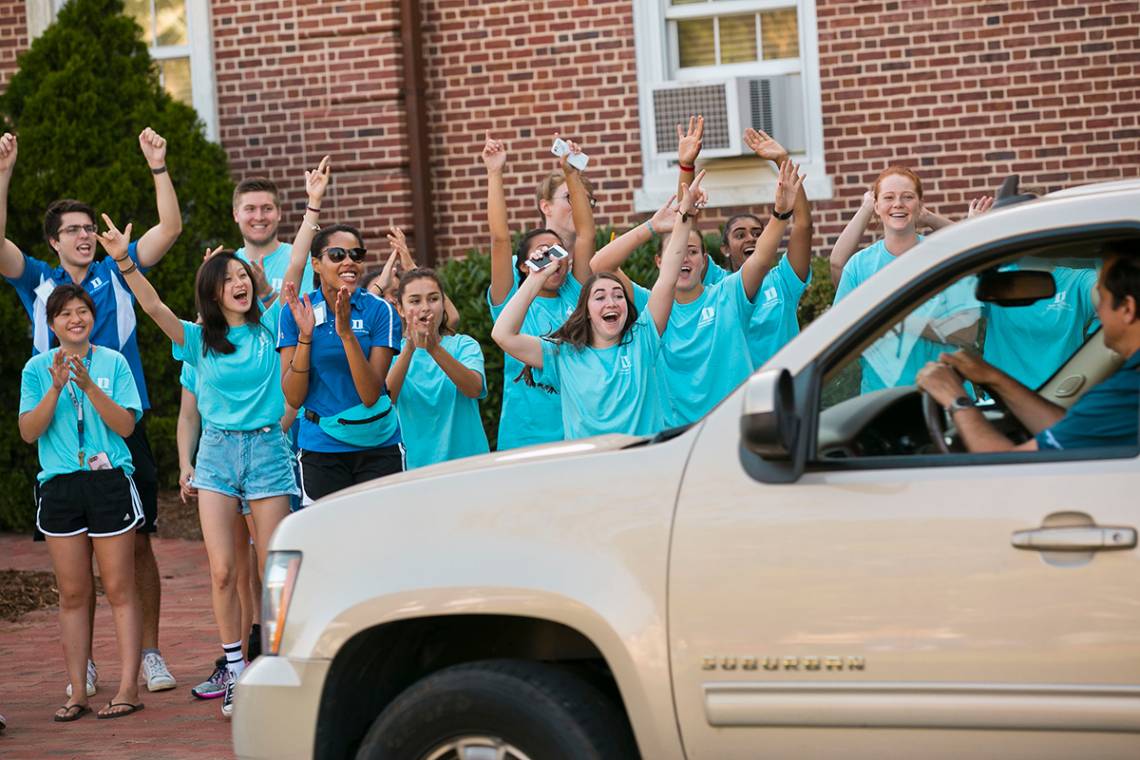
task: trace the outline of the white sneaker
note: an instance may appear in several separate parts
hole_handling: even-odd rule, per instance
[[[227,669],[226,674],[226,685],[221,708],[222,717],[228,718],[232,717],[234,692],[237,678],[232,672]]]
[[[86,697],[95,696],[98,678],[96,667],[93,661],[89,659],[87,663],[86,684]],[[66,688],[66,693],[69,698],[72,696],[72,687],[69,682]]]
[[[150,652],[143,657],[142,667],[147,683],[148,690],[152,692],[174,689],[177,685],[175,678],[171,675],[161,654],[156,652]]]

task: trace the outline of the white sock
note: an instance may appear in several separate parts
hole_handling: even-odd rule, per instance
[[[230,644],[223,644],[223,648],[226,659],[226,665],[227,669],[235,678],[241,674],[246,666],[242,654],[242,642],[240,641]]]

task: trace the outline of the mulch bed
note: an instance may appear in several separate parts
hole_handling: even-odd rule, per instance
[[[190,499],[185,505],[181,502],[178,491],[167,491],[158,493],[158,537],[201,541],[202,537],[196,499]]]

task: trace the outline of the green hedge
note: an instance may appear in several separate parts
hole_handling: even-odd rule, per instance
[[[138,235],[157,222],[153,178],[139,148],[137,135],[149,125],[168,140],[167,163],[183,212],[183,232],[172,250],[150,276],[165,300],[181,315],[193,315],[193,281],[204,248],[232,236],[231,197],[233,188],[223,150],[205,138],[203,126],[192,109],[171,99],[163,90],[136,23],[124,15],[122,0],[70,0],[60,11],[56,22],[19,57],[19,65],[0,101],[3,129],[19,135],[19,155],[9,194],[7,237],[33,256],[55,263],[57,258],[42,238],[42,215],[50,201],[67,196],[83,199],[121,225],[131,221]],[[7,380],[0,388],[0,529],[28,529],[35,518],[31,498],[37,451],[20,439],[16,423],[20,373],[31,351],[30,326],[13,288],[0,285],[0,318],[13,328],[0,333],[0,367]],[[172,487],[178,478],[174,433],[179,393],[177,365],[170,359],[170,344],[147,317],[139,315],[139,343],[153,409],[146,420],[164,484]]]

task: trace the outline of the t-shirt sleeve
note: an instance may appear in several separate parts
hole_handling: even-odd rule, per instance
[[[1068,449],[1115,446],[1137,446],[1137,428],[1140,415],[1136,394],[1123,392],[1118,389],[1106,388],[1102,385],[1089,390],[1067,413],[1061,420],[1051,427],[1037,434],[1036,438],[1039,449],[1063,450]]]
[[[860,284],[861,280],[858,270],[858,262],[856,253],[846,264],[842,272],[839,283],[836,288],[833,303],[837,303],[845,297]]]
[[[707,265],[703,280],[704,286],[711,286],[723,280],[728,274],[727,270],[720,266],[709,256],[707,259]]]
[[[282,309],[278,323],[278,337],[277,346],[278,350],[285,347],[292,347],[297,345],[298,339],[298,330],[291,309]]]
[[[370,325],[370,336],[372,348],[383,347],[392,349],[394,353],[399,353],[402,345],[402,324],[392,305],[384,299],[374,299],[377,307]]]
[[[202,326],[182,319],[184,338],[180,357],[176,356],[191,366],[197,367],[202,355]],[[171,348],[173,354],[175,349]]]
[[[648,310],[644,310],[639,315],[633,327],[635,339],[642,354],[642,359],[649,359],[656,360],[662,349],[661,337],[651,314]]]
[[[535,369],[533,373],[535,381],[549,386],[557,391],[561,391],[560,371],[561,345],[553,341],[543,338],[541,342],[543,357],[543,367],[541,371]]]
[[[268,307],[263,310],[260,321],[263,326],[276,336],[279,334],[279,325],[283,309],[280,296]]]
[[[114,358],[115,362],[115,369],[113,385],[112,398],[117,404],[123,408],[134,412],[136,421],[142,418],[142,403],[134,376],[126,359],[120,354],[116,354]]]
[[[181,366],[181,370],[179,380],[181,386],[192,393],[197,394],[197,378],[195,369],[188,364],[183,362]]]
[[[731,274],[712,288],[715,292],[714,300],[729,310],[742,325],[746,326],[751,318],[755,301],[749,299],[744,286],[742,274],[738,271]]]
[[[484,398],[487,394],[487,390],[484,357],[481,347],[475,339],[469,336],[464,335],[459,337],[456,347],[456,359],[465,367],[478,373],[482,380],[482,389],[478,398]]]
[[[43,280],[48,277],[51,269],[45,262],[22,253],[24,260],[24,271],[18,278],[4,278],[11,284],[24,296],[30,297]]]
[[[43,378],[38,368],[38,364],[34,358],[26,363],[23,369],[21,379],[21,388],[19,410],[20,415],[32,411],[38,404],[46,393],[46,389],[43,384]]]
[[[647,310],[651,294],[651,290],[636,283],[632,283],[633,289],[633,302],[639,313],[639,315]]]
[[[498,304],[493,303],[489,285],[486,294],[486,298],[489,310],[493,321],[496,321],[510,299],[514,296],[518,289],[517,277],[512,272],[512,282],[511,287],[506,297]]]

